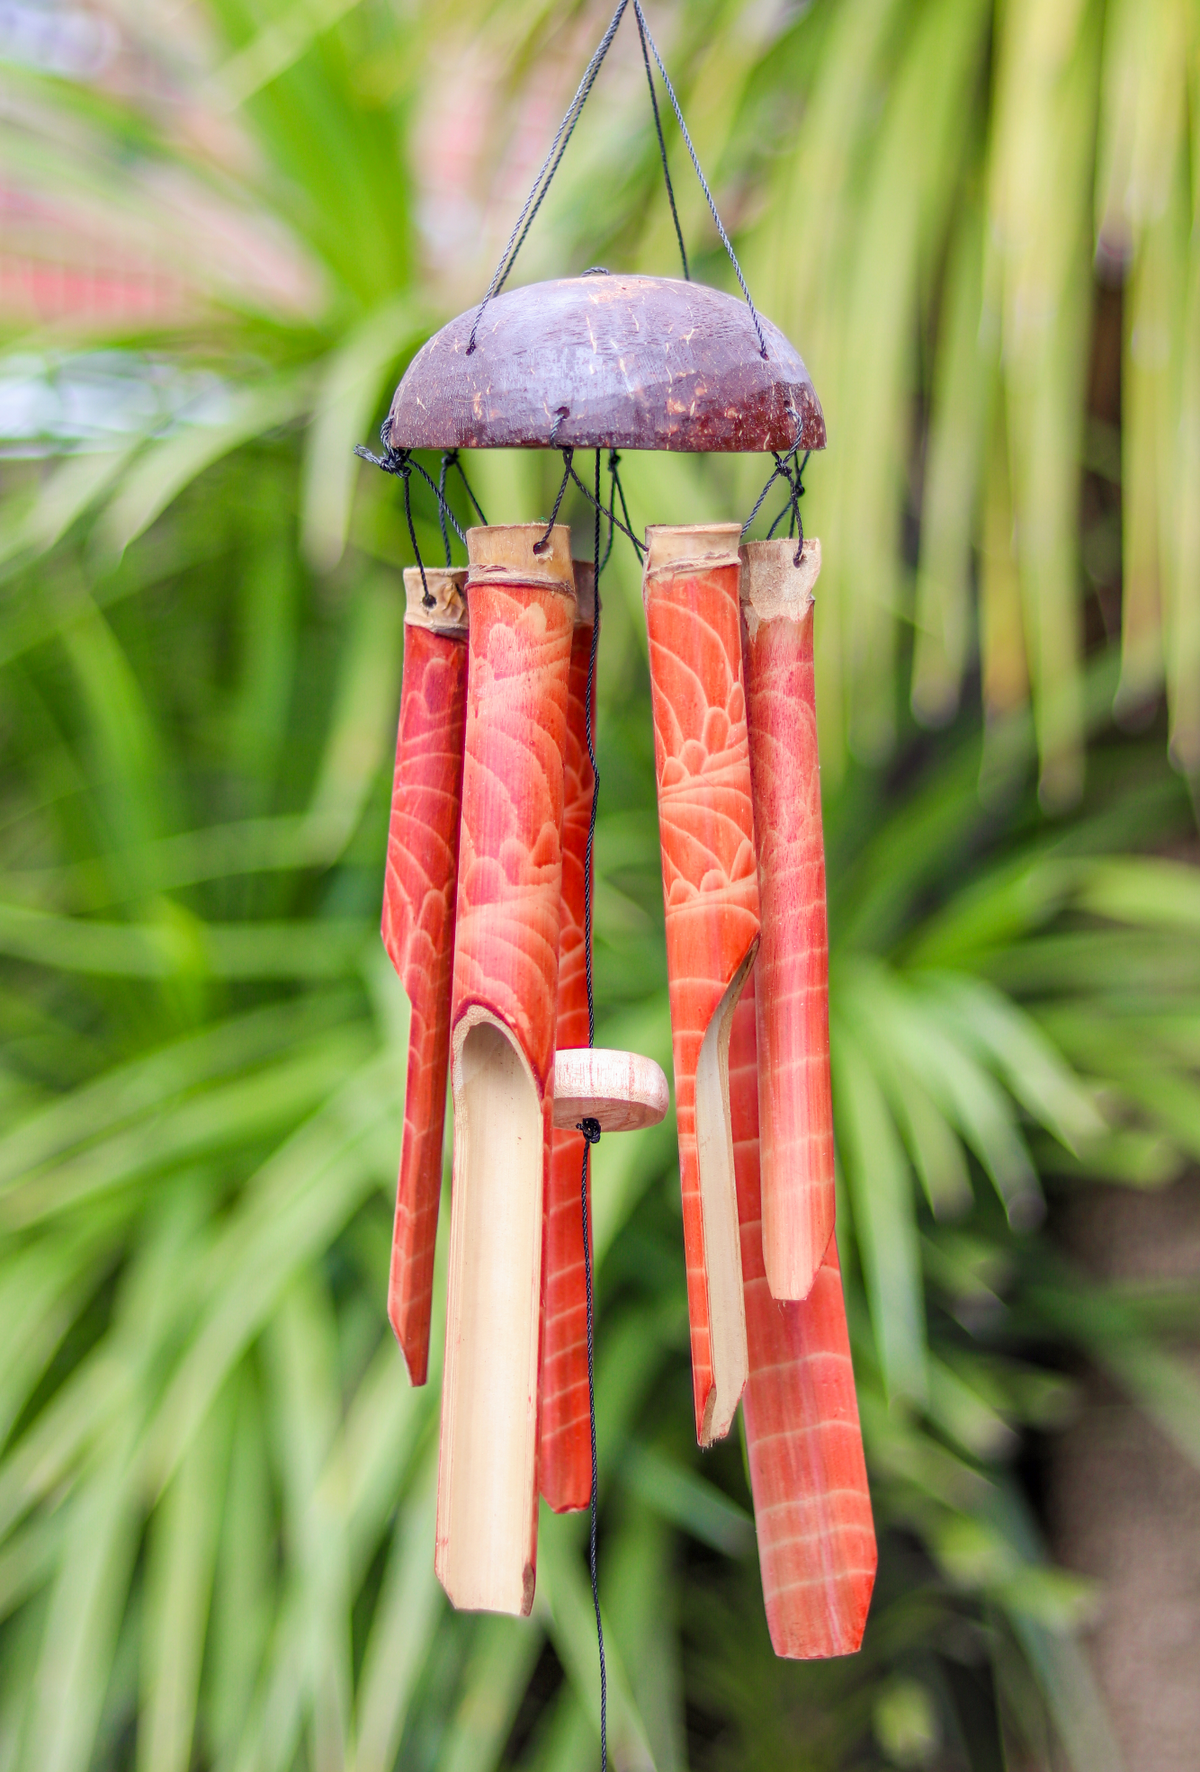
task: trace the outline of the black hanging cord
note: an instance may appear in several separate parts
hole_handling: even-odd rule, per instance
[[[742,527],[741,535],[743,540],[758,514],[776,479],[782,477],[791,486],[792,482],[791,475],[795,456],[800,444],[796,444],[792,449],[782,455],[772,452],[775,465]],[[809,452],[805,453],[806,464]],[[799,471],[803,474],[803,465]]]
[[[483,525],[487,525],[487,519],[467,478],[456,448],[443,453],[438,479],[436,483],[410,450],[394,448],[390,443],[390,418],[384,421],[380,432],[385,454],[380,457],[363,446],[356,446],[354,453],[386,472],[401,478],[404,488],[405,512],[411,541],[424,588],[423,604],[431,608],[435,601],[428,590],[424,564],[417,544],[411,509],[410,478],[414,470],[435,494],[447,568],[452,564],[448,524],[466,547],[466,537],[446,496],[446,482],[449,468],[457,468],[468,498]]]
[[[563,117],[475,315],[466,354],[476,351],[478,328],[487,305],[503,287],[560,164],[584,106],[629,2],[620,0],[608,26]],[[732,244],[722,222],[683,117],[681,107],[639,1],[632,0],[645,54],[647,44],[652,52],[720,238],[729,257],[752,318],[762,358],[769,357],[763,328]],[[682,253],[683,243],[670,178],[652,77],[650,87],[671,207]],[[688,263],[684,252],[685,276]]]
[[[437,492],[439,521],[444,548],[445,565],[448,569],[452,563],[452,554],[446,518],[447,503],[445,493],[447,475],[452,456],[456,456],[457,452],[444,452],[441,460]]]
[[[644,551],[643,545],[637,538],[628,523],[615,518],[611,497],[607,509],[599,499],[582,481],[567,458],[572,452],[564,449],[563,456],[567,462],[566,473],[578,489],[595,509],[597,516],[606,515],[610,518],[610,522],[630,540],[640,562]],[[627,519],[628,515],[623,492],[620,482],[614,471],[617,490]],[[562,490],[560,487],[560,499]]]
[[[597,1571],[598,1469],[594,1361],[594,1301],[588,1201],[588,1175],[591,1146],[598,1143],[602,1132],[598,1121],[587,1116],[577,1126],[584,1139],[581,1179],[581,1207],[585,1277],[589,1418],[592,1473],[590,1504],[589,1566],[598,1644],[601,1689],[600,1706],[601,1772],[607,1772],[607,1679]],[[589,1049],[595,1045],[594,985],[592,963],[592,868],[600,782],[594,739],[592,710],[601,615],[600,580],[602,565],[600,554],[602,504],[600,500],[600,449],[595,450],[594,542],[594,611],[585,696],[585,740],[593,776],[592,796],[584,866],[584,949]]]
[[[487,527],[487,519],[468,479],[457,448],[455,448],[443,454],[443,466],[456,468],[469,501],[479,518],[481,524]]]
[[[742,528],[742,539],[750,528],[777,478],[783,478],[788,488],[788,499],[772,522],[768,531],[768,539],[772,536],[786,513],[789,521],[788,534],[791,538],[793,524],[799,527],[799,541],[793,564],[800,566],[804,541],[803,522],[799,502],[804,495],[803,475],[812,450],[806,450],[802,461],[797,464],[796,457],[800,446],[798,442],[792,449],[783,454],[772,452],[775,465]]]
[[[610,476],[610,494],[608,512],[609,525],[607,542],[603,559],[600,563],[600,572],[606,567],[611,556],[615,534],[615,499],[618,482],[617,476],[620,457],[618,451],[614,448],[609,450],[608,465]]]
[[[698,157],[685,123],[681,107],[663,61],[647,23],[639,0],[633,0],[635,15],[653,54],[676,117],[696,174],[709,206],[717,231],[729,257],[750,312],[758,339],[762,358],[768,358],[768,351],[761,323],[735,252],[720,217],[712,194],[701,168]]]
[[[636,14],[642,53],[649,90],[665,185],[681,257],[684,279],[690,281],[690,273],[686,250],[670,174],[667,153],[647,45],[645,24],[639,9]]]
[[[631,521],[622,484],[618,470],[620,458],[616,450],[610,452],[609,465],[612,482],[610,489],[610,519],[612,515],[612,496],[613,488],[620,501],[624,520],[624,524],[618,524],[633,543],[639,560],[641,560],[643,549],[634,536],[631,527]]]
[[[540,554],[547,548],[568,485],[574,474],[573,465],[573,448],[563,449],[564,470],[551,515],[544,534],[533,546],[533,553]]]
[[[436,600],[429,590],[425,567],[417,541],[411,506],[410,478],[414,467],[433,489],[439,500],[439,511],[447,508],[440,490],[421,466],[412,459],[411,450],[395,450],[390,443],[390,417],[384,420],[380,433],[385,452],[383,457],[376,456],[363,446],[356,446],[355,454],[402,480],[405,515],[411,543],[423,587],[422,604],[427,609],[435,607]],[[447,539],[446,549],[449,560],[449,544]],[[461,537],[461,532],[455,522],[455,527]]]
[[[793,563],[797,567],[801,564],[804,542],[803,520],[799,501],[804,495],[803,474],[811,452],[806,452],[803,460],[787,478],[789,489],[788,503],[782,508],[768,529],[768,538],[773,536],[786,511],[788,518],[788,538],[792,537],[794,525],[798,531],[798,543]]]
[[[467,349],[468,356],[476,349],[476,333],[485,308],[494,295],[500,291],[548,189],[629,1],[620,0],[613,16],[560,123],[548,154],[539,171],[476,314]]]

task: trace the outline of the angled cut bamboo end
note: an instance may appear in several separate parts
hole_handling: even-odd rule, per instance
[[[468,618],[464,590],[467,574],[464,568],[426,567],[423,581],[420,568],[410,567],[404,570],[406,601],[405,624],[448,634],[465,634]]]
[[[708,1299],[712,1379],[697,1437],[704,1447],[727,1435],[748,1377],[747,1337],[730,1100],[729,1053],[734,1012],[755,958],[756,942],[727,988],[703,1037],[696,1066],[695,1120]]]
[[[503,1022],[478,1006],[467,1010],[454,1031],[452,1068],[455,1137],[446,1358],[440,1444],[436,1572],[456,1608],[528,1615],[533,1600],[536,1533],[536,1445],[540,1267],[542,1224],[544,1129],[541,1095],[526,1058]]]

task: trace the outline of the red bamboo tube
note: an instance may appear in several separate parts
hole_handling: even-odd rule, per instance
[[[820,541],[806,541],[800,566],[795,565],[795,543],[785,540],[752,542],[742,548],[741,591],[750,755],[758,849],[762,934],[757,964],[760,1146],[763,1252],[768,1283],[775,1299],[807,1298],[834,1230],[834,1147],[829,1062],[827,917],[813,661],[813,589],[820,566]]]
[[[404,1123],[389,1279],[388,1313],[414,1386],[424,1384],[427,1373],[434,1254],[440,1194],[450,1028],[450,1006],[467,676],[466,606],[462,594],[465,571],[426,569],[432,607],[426,606],[420,572],[414,568],[406,570],[405,652],[382,916],[382,938],[411,1003]]]
[[[586,1299],[581,1187],[584,1141],[579,1132],[557,1127],[553,1133],[545,1203],[543,1249],[539,1480],[542,1495],[555,1512],[588,1507],[592,1483],[586,1329]],[[563,863],[555,1044],[559,1051],[588,1045],[586,961],[585,876],[594,779],[586,741],[587,690],[595,608],[593,563],[573,561],[577,608],[571,653],[564,780]]]
[[[732,1012],[757,948],[759,913],[738,600],[737,524],[649,528],[643,591],[648,629],[677,1120],[696,1424],[701,1446],[728,1432],[746,1376],[746,1340],[728,1092],[728,1044]]]
[[[468,532],[469,665],[451,1029],[451,1065],[455,1138],[435,1567],[450,1600],[461,1608],[528,1614],[533,1600],[536,1561],[539,1337],[544,1181],[550,1147],[562,868],[563,772],[570,658],[575,609],[567,529],[555,528],[543,553],[534,553],[541,527],[474,528]]]
[[[761,1077],[756,1051],[755,980],[751,981],[735,1013],[730,1052],[730,1076],[750,1369],[743,1406],[765,1608],[772,1645],[779,1657],[810,1659],[853,1653],[861,1644],[873,1588],[877,1557],[835,1237],[831,1237],[807,1300],[782,1303],[771,1297],[763,1262],[760,1211],[758,1118]]]

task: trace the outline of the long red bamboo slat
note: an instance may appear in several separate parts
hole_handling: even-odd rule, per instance
[[[750,758],[757,835],[762,934],[756,969],[758,988],[759,1106],[763,1249],[767,1279],[774,1298],[791,1300],[807,1298],[834,1230],[834,1149],[829,1058],[827,918],[813,657],[813,589],[820,567],[820,541],[805,541],[801,563],[796,566],[794,541],[756,541],[743,547],[741,585]]]
[[[873,1589],[877,1557],[835,1237],[831,1237],[807,1300],[782,1303],[771,1297],[763,1263],[760,1212],[758,1120],[760,1083],[754,993],[762,979],[752,980],[735,1013],[730,1052],[730,1077],[750,1370],[743,1406],[765,1608],[773,1648],[782,1657],[808,1659],[853,1653],[860,1647]]]
[[[738,595],[737,524],[649,528],[643,590],[648,629],[669,988],[696,1425],[703,1446],[728,1432],[745,1381],[747,1356],[728,1097],[728,1048],[730,1015],[757,947],[759,913]]]
[[[388,1313],[414,1386],[424,1384],[427,1374],[434,1254],[442,1172],[467,675],[466,606],[462,596],[465,571],[427,569],[429,607],[418,569],[404,573],[407,602],[403,677],[382,914],[382,938],[411,1003],[404,1123],[389,1278]]]
[[[572,1129],[554,1129],[544,1211],[539,1487],[554,1512],[588,1507],[592,1481],[586,1329],[586,1299],[581,1185],[584,1145],[583,1135]],[[594,780],[586,739],[586,702],[595,608],[593,564],[573,562],[577,607],[571,653],[564,780],[563,863],[555,1046],[560,1050],[587,1046],[589,1034],[586,983],[585,869]]]
[[[562,866],[563,774],[570,659],[575,610],[567,529],[556,528],[541,554],[533,552],[542,530],[532,525],[468,531],[469,666],[451,1034],[455,1138],[435,1567],[449,1598],[457,1607],[527,1614],[532,1605],[536,1567],[539,1337],[544,1184],[551,1137]]]

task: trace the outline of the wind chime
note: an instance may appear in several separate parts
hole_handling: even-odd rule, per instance
[[[622,0],[576,92],[482,304],[446,326],[414,358],[391,403],[378,464],[400,475],[417,566],[406,571],[406,646],[383,912],[383,939],[411,1000],[410,1047],[388,1310],[414,1385],[426,1379],[447,1070],[453,1097],[451,1220],[435,1560],[446,1593],[457,1607],[527,1614],[534,1599],[538,1492],[554,1510],[591,1508],[594,1588],[596,1491],[588,1150],[601,1134],[654,1124],[668,1109],[667,1079],[649,1058],[593,1048],[591,897],[597,778],[593,733],[602,525],[625,532],[643,557],[695,1415],[702,1447],[726,1436],[742,1403],[767,1621],[777,1654],[806,1659],[858,1649],[874,1582],[876,1553],[837,1255],[828,1024],[826,907],[813,670],[813,600],[821,549],[798,521],[803,453],[825,446],[823,414],[801,358],[752,304],[638,0],[633,0],[661,147],[650,47],[746,300],[685,280],[594,273],[501,292],[624,12]],[[630,533],[616,450],[771,451],[777,480],[786,488],[787,537],[742,543],[746,523],[650,527],[643,547]],[[564,480],[548,523],[492,526],[466,530],[467,566],[451,567],[445,477],[461,448],[558,448]],[[421,563],[409,501],[414,472],[437,494],[447,565]],[[573,560],[558,509],[572,481],[594,508],[593,560]],[[414,450],[443,450],[440,484],[416,462]],[[596,451],[590,488],[573,466],[579,450]],[[609,498],[601,499],[601,452],[609,451]]]

